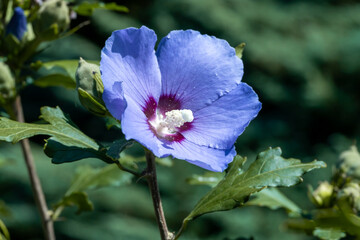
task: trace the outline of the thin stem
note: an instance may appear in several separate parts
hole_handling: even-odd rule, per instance
[[[35,200],[37,206],[40,213],[44,234],[45,240],[55,240],[55,235],[54,231],[53,222],[49,213],[46,202],[45,198],[37,172],[35,165],[28,138],[21,141],[21,145],[27,169],[29,174],[31,185]],[[16,117],[19,122],[25,122],[20,96],[17,96],[14,107]]]
[[[60,206],[56,208],[54,212],[51,216],[51,220],[54,221],[56,221],[57,220],[64,209],[64,205],[60,205]]]
[[[177,240],[183,232],[186,227],[186,223],[183,222],[180,229],[179,230],[174,239],[175,240]]]
[[[141,177],[141,174],[137,173],[137,172],[127,168],[122,165],[121,165],[119,161],[115,161],[115,163],[118,167],[120,170],[127,172],[131,174],[132,174],[137,177]]]
[[[173,235],[170,231],[169,233],[167,226],[166,221],[163,210],[159,191],[156,172],[155,158],[154,154],[150,151],[145,149],[146,155],[147,167],[145,175],[147,178],[148,184],[151,194],[154,208],[160,233],[161,237],[162,240],[169,240],[173,239]]]

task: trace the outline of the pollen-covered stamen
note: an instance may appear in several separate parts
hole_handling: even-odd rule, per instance
[[[187,109],[184,109],[180,110],[172,110],[165,113],[165,119],[162,114],[158,113],[156,118],[155,120],[150,122],[151,125],[155,128],[156,132],[159,136],[164,136],[168,134],[173,134],[177,132],[179,128],[185,124],[187,122],[191,122],[195,119],[194,118],[192,111]]]
[[[178,128],[182,126],[186,122],[192,122],[194,118],[193,115],[192,111],[187,109],[182,109],[184,110],[173,110],[165,113],[166,117],[160,124],[162,127],[166,127],[171,132],[176,132],[176,128]]]

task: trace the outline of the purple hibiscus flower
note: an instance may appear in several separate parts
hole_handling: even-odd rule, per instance
[[[154,48],[157,38],[155,32],[143,26],[139,29],[131,28],[114,31],[102,50],[100,66],[104,88],[103,99],[108,109],[113,116],[121,121],[123,132],[127,139],[135,139],[159,157],[171,156],[182,159],[206,169],[213,171],[223,171],[236,155],[234,144],[237,138],[244,130],[251,120],[255,118],[261,108],[261,104],[256,94],[251,87],[241,81],[243,74],[243,63],[235,54],[235,50],[226,41],[191,30],[170,32],[160,43],[155,53]]]
[[[17,7],[14,9],[14,13],[10,21],[6,27],[6,34],[13,34],[17,39],[21,40],[23,36],[27,29],[27,22],[26,17],[22,8],[21,7]]]

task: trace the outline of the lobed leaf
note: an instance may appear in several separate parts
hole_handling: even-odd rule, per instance
[[[49,139],[55,140],[64,144],[68,146],[76,146],[84,148],[88,148],[97,150],[99,146],[95,141],[84,134],[65,116],[59,107],[54,108],[48,107],[41,107],[41,114],[43,114],[39,117],[43,119],[50,124],[44,124],[22,123],[15,121],[2,117],[0,119],[0,140],[15,143],[25,138],[31,137],[35,135],[48,135],[53,136]]]
[[[254,194],[254,198],[250,200],[246,203],[246,205],[255,206],[267,207],[273,210],[279,209],[280,208],[284,208],[288,212],[290,216],[295,217],[301,216],[300,215],[302,210],[292,201],[283,194],[282,192],[275,188],[268,188]]]
[[[106,153],[106,155],[115,160],[120,159],[120,156],[121,152],[130,146],[132,146],[134,143],[134,141],[130,140],[131,141],[127,141],[124,139],[119,139],[121,140],[117,140],[112,143]]]
[[[48,156],[53,158],[53,163],[61,163],[74,161],[90,157],[96,157],[108,163],[113,163],[112,159],[108,158],[102,151],[101,146],[92,139],[80,131],[71,120],[64,115],[60,108],[42,107],[40,119],[41,118],[49,124],[44,124],[22,123],[2,117],[0,117],[0,140],[15,143],[23,139],[38,135],[47,135],[52,136],[45,142],[44,151]]]
[[[280,208],[284,208],[292,217],[296,217],[300,216],[301,210],[296,204],[285,196],[282,192],[275,188],[267,188],[260,191],[261,192],[254,193],[253,198],[246,202],[246,206],[256,206],[267,207],[273,210],[279,209]],[[220,172],[207,172],[202,175],[193,175],[192,177],[187,179],[187,183],[194,185],[207,185],[213,187],[217,185],[224,177],[226,173]]]
[[[321,161],[315,161],[308,163],[301,163],[301,161],[296,159],[286,159],[281,156],[281,149],[279,148],[269,149],[260,153],[257,158],[249,167],[245,172],[241,169],[246,160],[247,159],[239,156],[235,157],[234,161],[230,166],[227,174],[222,181],[200,200],[192,211],[184,220],[184,226],[189,221],[204,214],[216,211],[223,211],[232,209],[236,207],[243,206],[251,194],[255,193],[267,187],[288,187],[296,184],[302,181],[301,175],[316,168],[326,167],[325,163]]]

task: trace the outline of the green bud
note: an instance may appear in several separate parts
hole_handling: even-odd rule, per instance
[[[358,183],[350,182],[351,183],[347,183],[343,189],[338,193],[338,198],[346,197],[350,200],[350,204],[358,211],[360,210],[360,187]]]
[[[14,98],[16,94],[15,85],[15,80],[12,76],[9,67],[5,63],[1,62],[0,62],[0,104],[2,105],[6,103]]]
[[[100,116],[106,116],[107,112],[105,105],[102,99],[102,95],[104,90],[104,87],[101,78],[99,66],[94,64],[87,63],[84,59],[80,58],[78,67],[76,73],[76,87],[78,92],[78,96],[81,103],[85,108],[94,114]]]
[[[48,41],[58,38],[61,33],[68,29],[70,22],[70,18],[69,9],[65,1],[61,0],[46,0],[41,6],[33,23],[34,33],[43,40]]]
[[[246,45],[245,43],[243,43],[239,44],[239,45],[235,47],[236,55],[238,57],[241,59],[242,58],[244,49]]]
[[[355,146],[351,146],[349,150],[342,152],[342,154],[340,156],[340,160],[341,162],[340,167],[341,171],[345,173],[346,175],[354,177],[360,179],[360,155],[358,151],[356,146],[354,145]]]
[[[334,187],[326,181],[325,182],[321,182],[317,189],[314,191],[311,190],[313,189],[309,189],[309,196],[311,201],[318,207],[330,207],[330,205],[333,193]]]

